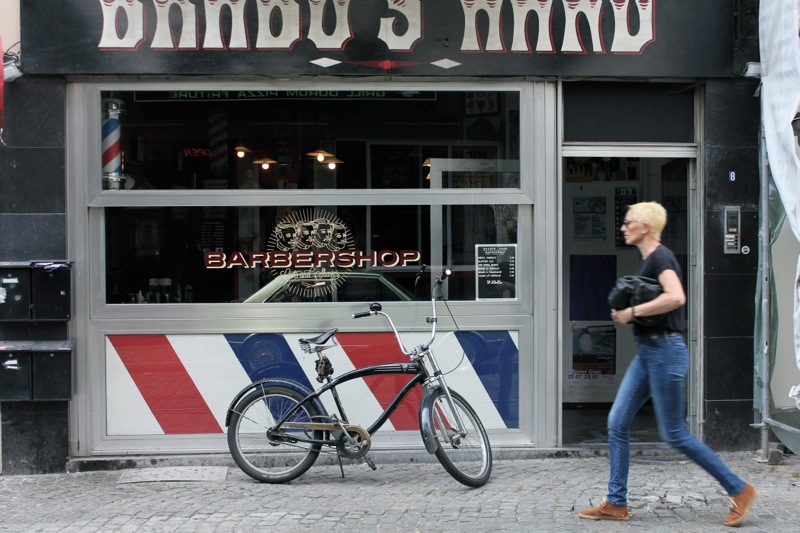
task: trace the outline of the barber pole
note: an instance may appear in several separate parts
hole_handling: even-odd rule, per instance
[[[212,175],[217,178],[222,178],[226,176],[227,172],[227,118],[224,107],[215,107],[210,111],[209,120],[210,169]]]
[[[124,111],[122,100],[110,98],[103,100],[102,149],[102,161],[103,189],[121,189],[124,181],[122,174],[122,157],[120,137],[121,129],[121,122],[120,118]]]

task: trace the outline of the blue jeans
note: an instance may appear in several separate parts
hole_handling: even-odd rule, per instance
[[[608,417],[610,472],[607,501],[614,505],[627,505],[627,487],[630,459],[630,428],[636,414],[648,399],[652,397],[657,424],[661,439],[680,451],[714,477],[723,487],[730,496],[738,495],[745,486],[744,481],[734,474],[709,447],[689,433],[685,423],[685,379],[689,365],[689,354],[682,336],[648,339],[647,343],[637,343],[637,353],[625,374]]]

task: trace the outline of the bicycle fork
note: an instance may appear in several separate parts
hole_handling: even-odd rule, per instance
[[[427,382],[429,389],[433,391],[439,389],[443,391],[445,400],[449,409],[451,420],[443,413],[441,408],[434,402],[431,406],[431,411],[425,415],[421,421],[426,448],[431,453],[435,453],[437,446],[434,442],[429,442],[425,437],[426,429],[432,437],[437,431],[441,431],[444,441],[452,444],[457,447],[458,442],[453,438],[455,433],[459,439],[467,435],[466,427],[456,407],[443,374],[434,357],[429,357],[428,361],[433,371],[432,375]],[[432,424],[426,428],[427,424]]]

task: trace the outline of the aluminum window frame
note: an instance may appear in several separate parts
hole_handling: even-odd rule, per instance
[[[197,334],[267,332],[289,333],[321,329],[334,321],[345,331],[385,331],[380,321],[363,321],[354,326],[345,320],[353,311],[354,303],[315,305],[282,303],[277,306],[237,306],[229,304],[179,304],[135,305],[105,304],[105,278],[105,207],[261,206],[252,190],[183,191],[165,190],[102,191],[101,154],[102,94],[107,91],[180,89],[187,86],[195,90],[240,90],[352,89],[354,81],[314,79],[300,82],[163,80],[158,81],[86,79],[67,80],[67,212],[69,256],[77,259],[73,269],[76,314],[70,325],[70,335],[85,342],[75,365],[76,393],[70,414],[70,451],[75,457],[132,453],[189,453],[227,450],[224,435],[207,438],[202,436],[108,437],[104,417],[106,401],[105,336],[115,334]],[[521,281],[517,300],[507,302],[457,301],[449,303],[461,329],[504,329],[518,332],[520,354],[553,354],[555,302],[555,253],[553,200],[555,196],[555,85],[551,82],[466,80],[433,82],[355,82],[360,90],[386,90],[387,86],[404,90],[469,91],[479,86],[482,91],[518,91],[520,99],[520,189],[367,190],[269,190],[287,205],[395,205],[411,203],[430,206],[505,204],[518,204],[518,276]],[[553,440],[553,396],[548,397],[554,374],[549,357],[520,357],[520,428],[492,435],[495,445],[546,445]],[[408,331],[424,331],[429,302],[405,302],[391,311],[398,327]],[[546,209],[533,209],[537,200]]]

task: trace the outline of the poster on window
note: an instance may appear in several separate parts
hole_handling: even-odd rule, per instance
[[[607,235],[606,208],[606,200],[605,196],[593,196],[589,197],[577,197],[573,198],[573,235],[575,240],[605,240]]]
[[[599,390],[613,390],[616,384],[616,330],[613,324],[592,326],[572,324],[572,361],[568,371],[567,380],[569,389],[582,391]]]

